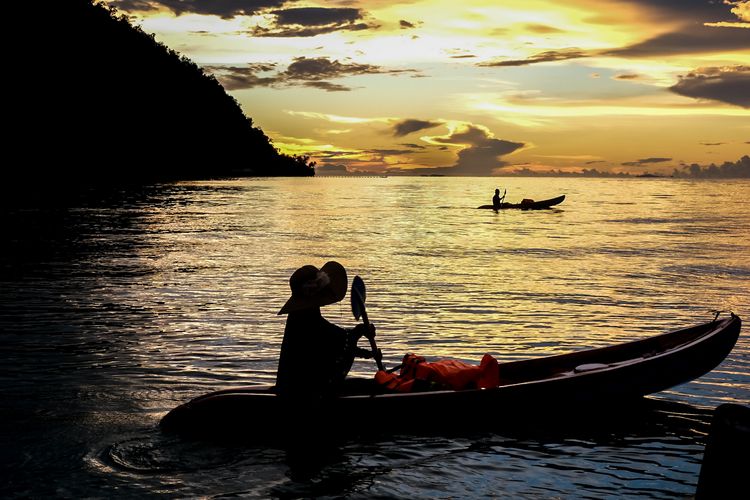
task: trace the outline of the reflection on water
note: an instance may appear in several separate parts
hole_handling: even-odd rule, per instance
[[[659,180],[388,178],[362,179],[258,179],[156,186],[136,191],[97,193],[46,205],[2,207],[6,238],[0,256],[0,338],[2,399],[0,406],[6,426],[0,445],[6,478],[0,492],[5,496],[84,496],[98,490],[132,495],[163,493],[190,496],[221,493],[251,496],[473,496],[477,495],[674,497],[694,492],[708,418],[706,410],[724,402],[750,402],[749,344],[743,334],[729,358],[710,375],[657,396],[684,405],[638,415],[636,424],[615,427],[604,421],[598,433],[508,435],[508,429],[439,436],[384,436],[343,443],[331,454],[313,456],[312,464],[291,460],[280,450],[180,442],[160,435],[154,425],[168,409],[198,394],[229,385],[272,382],[285,319],[275,314],[288,296],[288,275],[301,264],[338,260],[368,283],[368,308],[390,367],[407,351],[477,362],[486,351],[503,361],[599,346],[659,333],[710,319],[709,309],[730,309],[746,317],[750,287],[750,217],[746,209],[750,183]],[[473,208],[488,202],[498,182],[508,183],[508,201],[568,195],[556,210],[495,212]],[[341,325],[355,324],[346,301],[323,309],[325,316]],[[372,362],[357,361],[354,373],[371,376]]]
[[[498,433],[487,431],[453,430],[438,434],[380,436],[371,434],[339,442],[335,446],[311,449],[303,457],[272,448],[261,448],[226,442],[216,443],[172,438],[148,433],[116,443],[87,458],[89,465],[100,472],[133,479],[164,492],[293,498],[317,496],[392,497],[456,497],[486,495],[510,496],[601,497],[662,497],[685,496],[694,490],[710,412],[682,404],[652,402],[626,413],[600,413],[550,425],[541,418],[536,423]]]

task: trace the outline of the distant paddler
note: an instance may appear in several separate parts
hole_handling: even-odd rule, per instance
[[[499,188],[495,190],[495,193],[492,199],[493,209],[498,210],[502,208],[502,203],[505,197],[507,190],[504,189],[504,191],[502,197],[500,196],[499,192]]]

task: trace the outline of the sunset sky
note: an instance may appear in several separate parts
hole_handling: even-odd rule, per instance
[[[750,1],[666,0],[531,0],[397,1],[373,0],[330,2],[267,0],[110,0],[106,3],[131,16],[135,24],[215,75],[282,152],[309,155],[318,162],[318,173],[431,173],[469,175],[504,174],[522,169],[577,171],[595,168],[599,171],[669,173],[683,164],[734,162],[750,152]]]

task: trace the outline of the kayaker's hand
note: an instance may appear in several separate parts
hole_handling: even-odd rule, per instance
[[[363,324],[359,324],[353,328],[353,332],[355,333],[357,340],[363,336],[369,339],[375,337],[375,332],[376,330],[374,324],[369,324],[369,327]]]
[[[368,325],[369,327],[364,335],[367,339],[374,339],[376,335],[376,329],[374,324],[371,323]]]

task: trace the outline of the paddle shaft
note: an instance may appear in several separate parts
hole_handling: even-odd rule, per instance
[[[355,298],[358,302],[364,324],[368,330],[370,325],[364,302],[358,290],[354,289],[352,291]],[[384,366],[382,360],[378,354],[376,342],[374,337],[367,336],[378,368],[380,370],[384,370]]]

